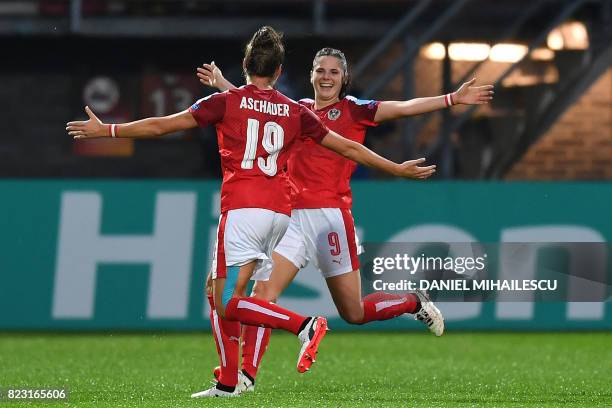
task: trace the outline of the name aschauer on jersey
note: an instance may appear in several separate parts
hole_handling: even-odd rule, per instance
[[[239,108],[244,109],[254,110],[254,111],[275,116],[282,116],[289,117],[289,104],[279,104],[273,103],[263,100],[259,100],[248,97],[243,96],[241,100]]]

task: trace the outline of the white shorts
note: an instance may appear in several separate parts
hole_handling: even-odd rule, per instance
[[[322,272],[324,279],[350,272],[359,268],[359,262],[358,255],[363,252],[356,234],[352,215],[350,209],[328,208],[319,209],[292,209],[291,218],[287,230],[280,243],[276,246],[275,251],[286,258],[299,268],[305,267],[309,261],[314,262],[315,266]]]
[[[271,256],[274,249],[286,231],[289,221],[289,216],[266,209],[254,208],[244,208],[226,211],[220,217],[211,269],[213,279],[226,277],[226,267],[243,265],[257,259],[257,263],[252,280],[268,280],[272,269]]]

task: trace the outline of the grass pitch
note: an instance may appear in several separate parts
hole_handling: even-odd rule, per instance
[[[256,391],[234,399],[192,400],[190,394],[208,387],[212,378],[211,369],[218,364],[211,334],[156,334],[84,335],[0,334],[0,387],[69,387],[69,402],[20,403],[0,401],[7,406],[152,407],[247,406],[268,407],[301,406],[393,407],[516,406],[612,406],[612,333],[512,333],[449,333],[439,339],[425,333],[346,333],[330,332],[322,344],[317,362],[309,374],[297,374],[295,367],[298,345],[295,337],[280,333],[274,334],[257,381]]]

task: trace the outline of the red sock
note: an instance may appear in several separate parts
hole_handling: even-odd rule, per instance
[[[210,318],[213,331],[213,336],[215,340],[220,361],[221,373],[218,379],[219,383],[231,387],[235,387],[238,380],[237,372],[238,368],[240,327],[240,323],[236,321],[229,321],[218,316],[214,308],[213,296],[209,296],[209,302],[211,306],[210,313]]]
[[[399,295],[378,292],[365,296],[362,301],[364,306],[364,316],[361,324],[366,323],[371,321],[386,320],[399,316],[405,313],[414,313],[417,307],[418,299],[414,294]]]
[[[260,326],[276,329],[283,329],[291,332],[297,335],[301,329],[303,324],[307,318],[272,303],[252,297],[233,297],[227,304],[225,310],[225,315],[226,319],[239,322],[245,325]]]
[[[271,329],[262,327],[243,325],[242,328],[242,370],[246,371],[255,380],[264,352],[265,353],[270,339]]]

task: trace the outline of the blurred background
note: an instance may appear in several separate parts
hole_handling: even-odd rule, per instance
[[[40,0],[0,1],[0,33],[2,89],[0,174],[5,177],[65,177],[212,178],[220,176],[214,132],[210,129],[185,133],[159,141],[73,141],[64,133],[63,124],[70,119],[83,117],[82,106],[88,103],[104,120],[117,122],[177,112],[213,90],[199,85],[194,74],[196,66],[214,59],[231,81],[242,84],[241,65],[244,45],[254,30],[266,23],[284,32],[288,51],[280,89],[295,99],[313,95],[308,79],[312,58],[318,49],[328,45],[345,51],[352,69],[354,95],[361,98],[402,99],[442,94],[455,89],[466,80],[476,75],[479,83],[495,83],[496,92],[493,104],[475,109],[456,108],[371,129],[366,142],[377,151],[397,161],[423,155],[438,164],[440,179],[547,180],[603,180],[612,178],[611,157],[612,70],[610,66],[612,14],[610,1],[565,1],[557,0],[509,1],[463,0],[453,1],[339,0],[249,1],[245,0],[205,1]],[[358,177],[383,177],[359,171]]]
[[[361,168],[356,172],[354,214],[362,240],[376,242],[396,239],[429,241],[610,242],[612,236],[612,2],[604,0],[420,0],[292,0],[129,1],[119,0],[4,0],[0,2],[0,101],[0,177],[1,243],[0,329],[70,329],[207,328],[208,313],[202,289],[217,221],[220,166],[214,129],[199,129],[154,140],[105,140],[73,141],[64,131],[66,121],[84,118],[83,108],[87,103],[105,122],[121,122],[178,112],[214,90],[201,86],[194,73],[197,66],[214,59],[233,83],[242,84],[241,63],[245,43],[259,26],[271,25],[285,34],[287,54],[279,89],[293,98],[313,97],[308,75],[315,52],[326,45],[346,52],[353,78],[352,95],[364,98],[401,100],[450,92],[475,75],[478,84],[495,83],[495,97],[492,104],[475,108],[458,107],[383,125],[368,131],[366,145],[395,161],[424,156],[439,166],[434,182],[412,183],[388,180],[381,174]],[[505,305],[468,306],[448,309],[451,327],[479,328],[612,328],[612,313],[609,302],[577,307],[558,305],[546,312]],[[285,304],[303,312],[336,314],[319,273],[308,268],[286,294]],[[401,323],[387,322],[373,328],[398,328]]]

